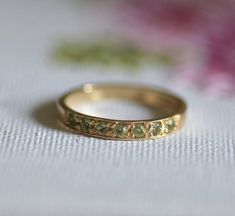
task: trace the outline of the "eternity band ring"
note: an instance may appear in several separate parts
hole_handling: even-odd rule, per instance
[[[104,139],[121,140],[145,140],[161,138],[181,128],[184,122],[186,109],[186,103],[179,97],[167,91],[144,86],[124,84],[84,84],[84,85],[69,92],[60,98],[57,104],[58,109],[61,119],[62,125],[73,132],[91,137],[95,137]],[[109,99],[116,99],[136,102],[150,109],[153,113],[153,117],[149,119],[136,119],[132,120],[126,119],[104,118],[77,111],[79,104],[100,101]]]

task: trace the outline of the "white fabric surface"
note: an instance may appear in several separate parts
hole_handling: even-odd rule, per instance
[[[57,66],[50,60],[51,52],[55,44],[59,39],[84,36],[90,32],[99,32],[102,24],[83,8],[76,7],[74,1],[43,1],[12,0],[2,2],[0,9],[0,152],[0,216],[39,215],[103,215],[125,215],[198,216],[218,216],[222,215],[231,216],[235,214],[235,113],[235,100],[210,99],[201,93],[190,90],[185,91],[166,79],[161,70],[148,66],[138,73],[125,73],[112,69],[103,72],[94,67],[82,68]],[[94,81],[118,81],[143,83],[170,88],[185,98],[188,103],[188,117],[185,127],[179,132],[171,136],[154,141],[136,142],[118,142],[85,137],[69,133],[57,127],[54,101],[64,92],[83,83]],[[121,109],[131,113],[135,107],[121,104],[111,111],[115,112]],[[141,113],[141,109],[136,108],[136,112]]]

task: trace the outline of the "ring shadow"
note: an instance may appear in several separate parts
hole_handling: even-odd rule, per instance
[[[35,121],[40,124],[48,128],[49,128],[61,131],[67,131],[62,127],[61,126],[59,120],[59,114],[57,110],[56,103],[54,100],[50,100],[45,102],[39,106],[35,108],[32,112],[32,116]]]

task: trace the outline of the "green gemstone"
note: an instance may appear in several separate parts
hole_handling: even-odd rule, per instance
[[[98,134],[102,135],[106,134],[109,129],[108,124],[109,123],[103,122],[99,122],[96,127],[97,131]]]
[[[173,130],[174,130],[175,126],[175,123],[173,119],[170,119],[166,121],[166,125],[165,125],[167,132]]]
[[[68,123],[70,127],[75,128],[79,125],[79,123],[76,118],[76,117],[73,113],[69,113],[68,116]]]
[[[88,133],[92,127],[91,122],[91,120],[86,118],[83,118],[81,124],[82,131]]]
[[[133,133],[135,138],[141,138],[145,137],[146,131],[145,127],[143,123],[138,123],[134,126],[133,131]]]
[[[127,137],[128,133],[128,128],[125,124],[121,123],[117,123],[119,124],[116,124],[114,130],[115,136],[120,137],[118,138],[123,138]]]
[[[161,134],[163,130],[163,126],[161,122],[157,122],[151,126],[151,132],[153,136],[156,136],[161,135]]]

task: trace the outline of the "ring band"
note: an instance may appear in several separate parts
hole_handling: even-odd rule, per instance
[[[57,105],[63,125],[74,132],[84,135],[106,139],[121,140],[143,140],[160,138],[173,132],[180,128],[183,124],[185,116],[186,106],[185,102],[180,98],[170,93],[158,89],[141,86],[127,85],[101,85],[85,84],[80,88],[70,91],[59,99]],[[133,120],[121,120],[97,117],[89,115],[76,111],[75,107],[84,102],[94,101],[98,101],[111,98],[118,98],[118,99],[135,101],[156,111],[156,115],[153,119]]]

